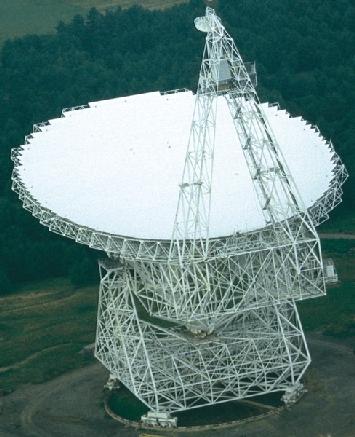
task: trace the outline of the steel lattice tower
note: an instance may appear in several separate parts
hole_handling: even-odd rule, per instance
[[[301,378],[310,362],[310,358],[295,302],[305,298],[319,296],[325,293],[320,243],[311,218],[305,208],[270,127],[260,107],[256,91],[234,42],[212,9],[207,7],[205,16],[195,20],[196,27],[207,34],[197,91],[195,107],[172,238],[167,257],[159,257],[157,253],[141,258],[124,257],[100,263],[101,281],[96,350],[96,357],[153,412],[144,419],[148,422],[163,421],[164,414],[275,391],[291,391],[299,388]],[[213,177],[214,140],[216,123],[216,100],[221,94],[225,97],[264,216],[267,226],[250,237],[235,235],[223,242],[209,238],[209,218]]]
[[[301,378],[311,361],[296,305],[296,301],[325,295],[325,279],[320,243],[315,227],[328,218],[328,214],[341,200],[341,187],[348,174],[330,142],[321,145],[329,151],[323,162],[331,162],[332,177],[320,196],[304,202],[282,152],[284,146],[278,142],[255,89],[255,68],[244,63],[234,42],[213,10],[207,7],[205,16],[195,19],[196,29],[207,33],[188,144],[180,184],[176,187],[177,201],[167,213],[167,234],[158,239],[147,232],[129,234],[111,224],[116,221],[119,209],[105,209],[113,218],[111,222],[96,211],[103,205],[101,192],[76,206],[71,191],[65,198],[62,179],[77,173],[68,163],[78,163],[86,169],[76,191],[81,200],[89,180],[98,181],[90,175],[97,163],[97,141],[101,146],[113,143],[112,125],[117,123],[116,112],[127,110],[125,97],[62,110],[62,117],[35,125],[33,133],[27,136],[24,145],[12,150],[14,164],[12,189],[17,192],[25,208],[52,231],[107,254],[107,258],[99,262],[100,285],[95,355],[109,371],[112,379],[119,380],[151,410],[143,419],[147,424],[177,425],[173,412],[279,391],[284,393],[284,402],[292,402],[302,390]],[[231,127],[230,134],[247,170],[246,176],[263,224],[238,232],[211,231],[211,205],[213,200],[217,111],[222,100]],[[101,173],[109,174],[109,185],[116,190],[119,183],[111,181],[106,161],[112,150],[108,147]],[[53,166],[64,156],[63,168],[55,178]],[[130,153],[131,145],[125,145],[126,138],[122,138],[122,155]],[[130,181],[133,172],[137,175],[135,160],[130,160],[132,166],[127,173]],[[152,100],[162,102],[164,93],[153,93]],[[139,212],[140,226],[144,226],[145,211],[143,207]],[[318,138],[319,130],[313,127],[307,132]],[[110,192],[104,200],[110,205],[114,203]],[[102,122],[114,112],[112,124]],[[73,137],[79,143],[70,148]],[[142,96],[133,96],[136,105]],[[82,149],[90,156],[83,160]],[[300,130],[306,129],[299,120]],[[101,133],[106,135],[101,144]],[[64,145],[68,153],[61,152]]]

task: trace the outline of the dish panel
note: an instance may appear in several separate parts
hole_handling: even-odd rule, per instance
[[[18,177],[26,188],[41,206],[74,223],[114,235],[128,236],[133,238],[165,240],[171,238],[178,198],[179,189],[194,107],[194,96],[191,91],[170,94],[155,92],[90,103],[88,108],[65,112],[64,117],[52,120],[38,132],[34,133],[19,155]],[[210,226],[210,237],[222,237],[238,232],[244,233],[263,227],[265,223],[225,99],[218,97],[217,121]],[[273,130],[305,205],[308,209],[329,189],[335,165],[332,160],[333,152],[319,132],[300,118],[291,118],[287,112],[263,103],[262,108]]]

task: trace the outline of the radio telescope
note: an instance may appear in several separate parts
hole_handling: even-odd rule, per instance
[[[206,15],[195,20],[196,28],[207,35],[196,95],[186,89],[169,92],[155,92],[112,99],[63,110],[62,117],[37,124],[22,146],[13,150],[13,186],[25,208],[52,231],[106,253],[107,257],[99,262],[100,288],[95,355],[109,371],[151,410],[143,419],[147,424],[176,425],[173,412],[284,390],[284,402],[293,402],[302,388],[301,379],[311,360],[295,302],[325,295],[325,278],[320,243],[315,227],[328,218],[328,214],[341,200],[341,187],[347,176],[346,170],[329,142],[322,137],[318,129],[299,117],[295,119],[277,106],[259,102],[255,87],[255,70],[243,62],[235,44],[212,8],[206,8]]]

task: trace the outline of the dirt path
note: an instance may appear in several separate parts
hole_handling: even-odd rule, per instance
[[[47,430],[36,424],[34,420],[39,411],[45,409],[47,402],[52,403],[64,387],[69,390],[76,384],[92,380],[97,374],[98,368],[98,364],[66,374],[46,384],[41,384],[33,400],[26,405],[20,415],[21,426],[25,431],[25,435],[31,436],[46,437],[50,435]],[[60,428],[61,424],[73,422],[79,424],[83,421],[85,426],[87,423],[84,417],[78,417],[74,414],[67,414],[63,416],[58,412],[49,416],[46,413],[47,418],[55,423]],[[84,401],[78,397],[77,401],[80,405]]]
[[[15,307],[6,310],[2,309],[2,314],[4,315],[15,314],[19,312],[23,313],[24,309],[26,310],[43,309],[43,310],[47,307],[55,305],[56,306],[66,303],[72,299],[74,299],[77,297],[74,291],[65,291],[59,290],[55,293],[44,293],[43,295],[40,293],[34,294],[32,297],[33,300],[37,299],[41,299],[46,296],[50,296],[50,299],[48,301],[31,303],[31,304],[26,301],[27,296],[20,296],[14,304]],[[18,296],[11,296],[3,298],[4,305],[6,305],[5,299],[14,301]]]
[[[43,353],[52,350],[54,350],[65,345],[69,344],[71,343],[61,343],[63,344],[58,344],[47,348],[41,349],[43,350],[34,353],[30,355],[24,359],[8,366],[2,367],[0,367],[0,374],[6,372],[6,371],[19,368],[32,360],[36,358]]]

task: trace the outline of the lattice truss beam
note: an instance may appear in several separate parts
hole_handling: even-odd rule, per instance
[[[319,240],[313,220],[325,215],[328,207],[338,202],[339,185],[326,199],[327,206],[307,212],[270,127],[260,107],[256,92],[235,44],[212,9],[207,8],[206,16],[196,20],[196,27],[207,33],[196,98],[195,108],[170,247],[162,243],[145,252],[141,245],[135,256],[121,251],[119,260],[110,252],[112,260],[100,263],[101,280],[96,351],[98,359],[153,411],[172,412],[275,391],[287,390],[298,385],[310,360],[295,301],[319,296],[325,293],[322,259]],[[216,99],[222,94],[226,99],[265,220],[263,229],[243,235],[237,234],[224,239],[209,239],[209,219],[213,178],[214,141],[216,118]],[[338,160],[339,180],[347,176],[342,165]]]
[[[101,278],[96,351],[96,356],[109,370],[112,376],[116,377],[152,410],[172,412],[246,397],[273,391],[285,390],[299,381],[310,362],[309,354],[295,304],[292,300],[277,304],[271,298],[268,306],[234,314],[222,323],[218,331],[204,337],[197,336],[185,327],[176,323],[154,319],[140,306],[134,293],[134,275],[131,269],[112,260],[101,262],[100,267]]]
[[[20,159],[24,146],[11,149],[11,158],[14,163],[14,168],[12,174],[12,190],[17,193],[24,209],[28,211],[52,232],[72,239],[81,244],[85,244],[94,249],[101,250],[112,256],[121,256],[125,259],[147,261],[165,260],[175,252],[171,250],[171,243],[167,241],[143,240],[98,231],[92,228],[75,223],[68,219],[58,216],[55,212],[44,206],[31,194],[19,175]],[[329,218],[329,214],[342,200],[342,187],[348,176],[346,169],[335,150],[332,142],[326,142],[332,154],[332,159],[335,164],[332,174],[332,178],[328,190],[309,208],[308,213],[315,226],[319,225]],[[259,248],[265,248],[275,245],[275,241],[270,236],[269,229],[260,229],[242,234],[238,234],[209,240],[209,248],[216,255],[234,253],[244,253]],[[33,126],[33,132],[40,132],[50,122],[43,122]],[[25,145],[31,144],[32,134],[25,137]],[[321,135],[317,125],[311,128]],[[73,107],[72,111],[81,110],[83,107]],[[63,111],[63,118],[69,110]],[[185,241],[186,246],[190,243]]]
[[[110,234],[73,223],[41,205],[30,193],[19,176],[20,156],[24,148],[13,149],[11,157],[14,162],[12,189],[17,192],[25,208],[53,232],[107,253],[109,259],[100,263],[101,278],[96,346],[96,357],[139,398],[153,411],[172,412],[274,391],[286,390],[298,384],[310,360],[295,301],[319,296],[325,293],[320,244],[314,227],[327,219],[329,213],[341,200],[341,187],[347,177],[347,171],[329,142],[335,165],[332,181],[326,193],[307,211],[304,206],[269,125],[260,107],[256,91],[233,40],[229,35],[212,9],[207,8],[206,16],[196,20],[196,27],[207,33],[186,160],[179,190],[179,199],[171,241],[142,240]],[[226,99],[239,141],[265,220],[265,228],[213,239],[209,238],[209,220],[213,178],[214,141],[216,117],[216,100],[222,94]],[[34,125],[34,133],[45,129],[47,122]],[[63,118],[68,111],[83,110],[83,106],[63,110]],[[32,138],[30,134],[24,141],[29,144]]]

